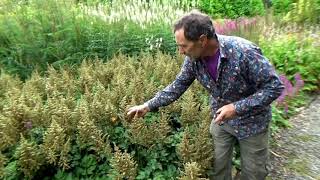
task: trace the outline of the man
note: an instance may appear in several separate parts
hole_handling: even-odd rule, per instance
[[[179,19],[174,26],[175,39],[180,53],[185,55],[184,63],[180,72],[173,83],[169,85],[163,90],[157,93],[156,96],[144,104],[130,108],[126,114],[131,118],[144,116],[147,112],[155,110],[159,107],[168,105],[179,98],[187,89],[192,83],[196,79],[207,89],[210,95],[213,117],[210,127],[210,133],[213,135],[215,148],[214,171],[214,179],[221,180],[231,180],[232,158],[233,146],[237,140],[240,144],[241,164],[241,179],[246,180],[262,180],[267,176],[268,142],[268,126],[271,119],[271,110],[270,103],[280,95],[284,87],[272,66],[262,54],[260,49],[256,45],[249,41],[238,37],[218,35],[215,32],[211,19],[206,15],[196,11],[193,11]]]

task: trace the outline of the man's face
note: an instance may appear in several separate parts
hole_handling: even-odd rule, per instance
[[[178,46],[179,50],[179,53],[190,57],[193,59],[199,58],[201,56],[203,49],[200,40],[196,41],[191,41],[186,39],[184,35],[184,29],[182,28],[178,30],[176,30],[175,35],[176,42]]]

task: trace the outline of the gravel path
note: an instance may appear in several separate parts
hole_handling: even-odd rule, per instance
[[[320,180],[320,95],[314,98],[310,105],[303,110],[296,116],[291,119],[292,128],[286,129],[277,135],[275,144],[271,145],[270,162],[270,176],[266,179],[285,180]]]

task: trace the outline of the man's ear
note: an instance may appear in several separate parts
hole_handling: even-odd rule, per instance
[[[207,36],[203,34],[199,37],[199,40],[201,44],[202,47],[206,46],[208,42]]]

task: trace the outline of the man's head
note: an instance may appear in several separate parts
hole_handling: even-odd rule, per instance
[[[177,45],[178,45],[180,53],[189,56],[193,58],[198,58],[205,52],[208,45],[208,41],[212,39],[216,39],[215,31],[210,17],[197,11],[192,11],[185,15],[175,23],[174,27],[174,31]]]

